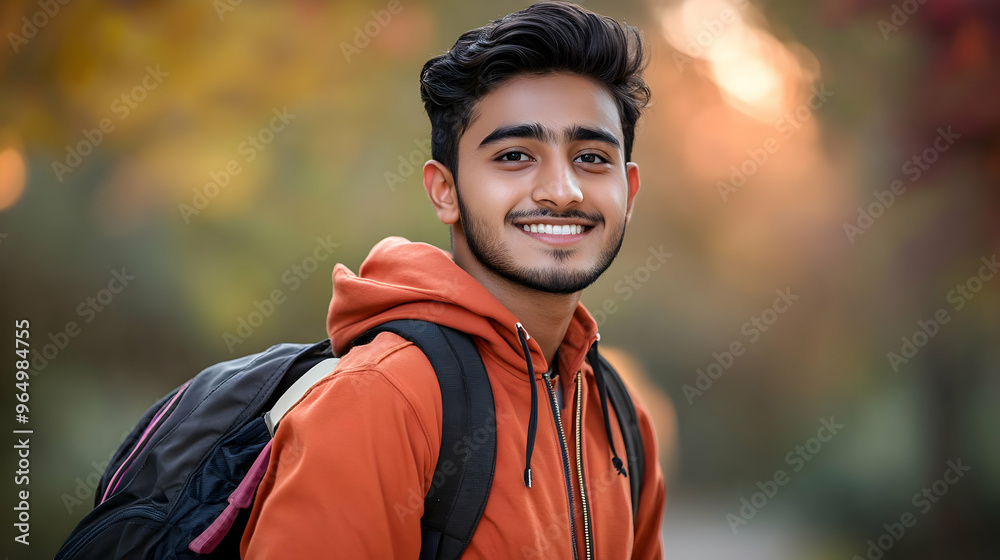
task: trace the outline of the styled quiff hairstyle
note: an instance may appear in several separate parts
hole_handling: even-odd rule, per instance
[[[592,78],[603,84],[613,96],[619,112],[624,138],[625,162],[630,161],[636,122],[650,98],[650,91],[641,74],[647,63],[640,30],[567,2],[541,2],[462,34],[450,50],[427,61],[420,74],[421,97],[432,126],[431,139],[432,157],[446,166],[457,180],[458,162],[458,140],[466,130],[478,101],[508,79],[517,75],[568,72]]]

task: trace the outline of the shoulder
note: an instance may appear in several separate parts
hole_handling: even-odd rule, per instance
[[[421,350],[411,342],[394,333],[382,332],[369,344],[355,347],[340,359],[336,369],[327,380],[332,380],[340,376],[357,376],[383,379],[397,390],[406,395],[422,402],[435,394],[440,395],[435,374],[430,362]]]

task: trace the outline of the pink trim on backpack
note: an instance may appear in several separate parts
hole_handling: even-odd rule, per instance
[[[128,456],[122,463],[114,475],[109,481],[109,485],[101,499],[101,503],[105,502],[114,493],[122,479],[115,480],[120,475],[125,476],[122,470],[127,465],[131,466],[129,462],[134,454],[142,447],[147,437],[151,435],[151,429],[154,433],[158,422],[164,414],[182,394],[191,381],[187,381],[167,403],[163,405],[150,422]],[[112,488],[111,482],[116,482]]]
[[[245,509],[251,505],[256,490],[267,469],[271,451],[273,440],[269,440],[243,479],[229,497],[227,506],[209,527],[189,544],[189,549],[200,554],[205,554],[213,551],[223,539],[231,528],[240,509]]]

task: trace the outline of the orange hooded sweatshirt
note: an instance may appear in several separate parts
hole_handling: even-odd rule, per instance
[[[519,320],[480,284],[452,261],[450,253],[429,245],[391,236],[375,246],[356,276],[341,263],[335,266],[327,328],[336,356],[343,354],[352,340],[379,324],[396,319],[422,319],[470,333],[478,347],[491,383],[496,409],[496,463],[489,501],[463,558],[661,559],[660,527],[664,504],[663,481],[652,424],[640,403],[636,400],[646,459],[638,516],[633,525],[629,481],[615,471],[593,370],[584,358],[597,339],[596,321],[580,303],[558,351],[556,383],[563,383],[564,403],[556,416],[555,391],[542,379],[549,366],[534,338],[526,339],[534,371],[529,374],[516,325]],[[334,372],[311,389],[282,421],[275,436],[268,470],[260,484],[241,546],[244,559],[415,559],[419,556],[424,495],[430,490],[440,447],[442,424],[441,398],[436,376],[419,348],[394,333],[381,333],[370,343],[343,355]],[[532,487],[525,484],[532,382],[537,384],[537,423],[531,458]],[[578,413],[582,418],[580,440],[585,497],[581,493],[576,444]],[[614,413],[609,414],[614,445],[624,458],[624,443]],[[569,465],[564,465],[563,440]]]

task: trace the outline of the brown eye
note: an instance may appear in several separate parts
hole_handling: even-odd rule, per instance
[[[498,160],[502,161],[513,162],[527,161],[527,156],[522,152],[515,151],[511,151],[501,155]]]
[[[596,164],[597,163],[608,163],[606,159],[599,155],[594,153],[586,153],[578,156],[577,160],[583,160],[582,163]]]

